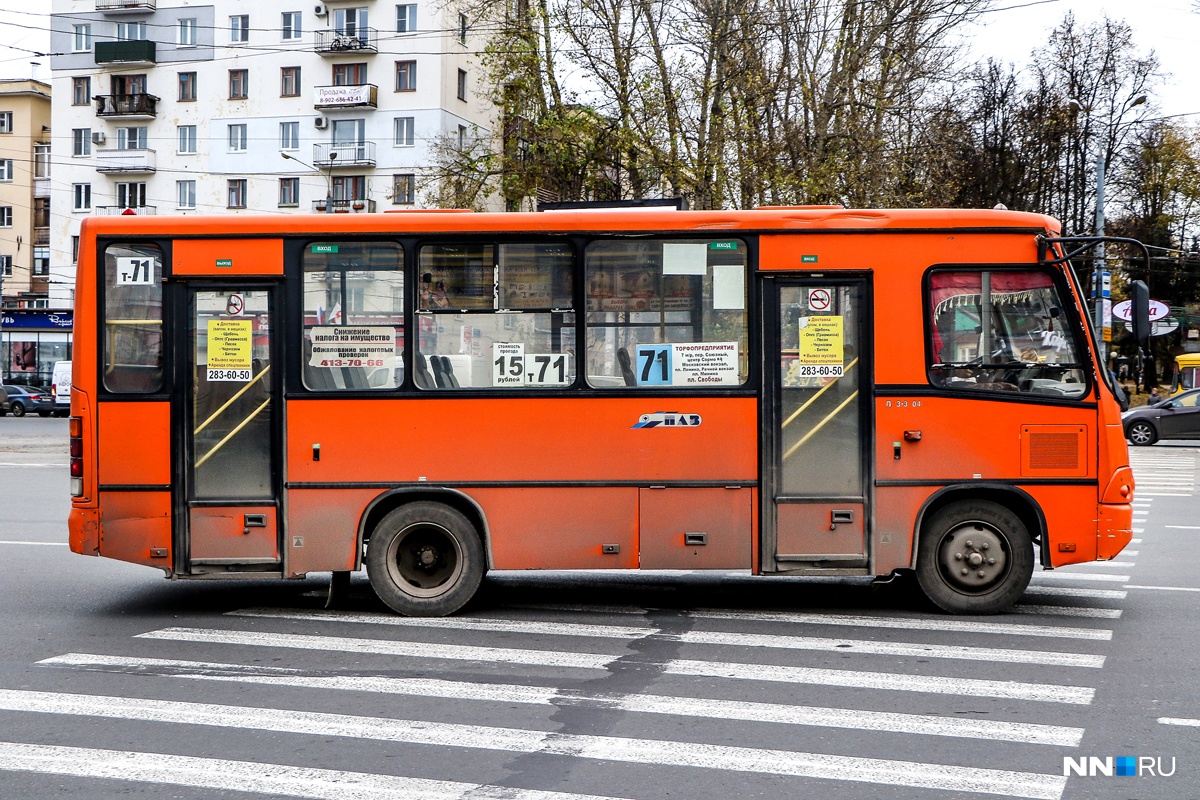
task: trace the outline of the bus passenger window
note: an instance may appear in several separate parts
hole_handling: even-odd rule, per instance
[[[573,306],[574,258],[572,246],[562,243],[458,243],[423,246],[419,252],[417,313],[418,347],[414,359],[414,381],[420,389],[550,388],[572,385],[575,377],[575,318]]]
[[[738,239],[640,239],[593,241],[585,252],[585,285],[588,385],[597,388],[641,387],[663,389],[741,386],[748,378],[747,246]]]
[[[1051,273],[1040,270],[998,270],[994,271],[936,271],[930,277],[930,380],[935,386],[955,390],[1008,392],[1059,398],[1082,398],[1087,392],[1086,375],[1078,353],[1082,352],[1070,322],[1075,306],[1065,304]]]
[[[397,243],[387,242],[326,241],[306,245],[303,258],[304,286],[304,321],[303,382],[307,389],[318,391],[378,391],[398,388],[403,383],[404,313],[403,274],[403,251]]]
[[[129,394],[149,394],[164,389],[163,376],[162,293],[163,259],[161,249],[154,244],[111,244],[104,252],[104,342],[103,386],[110,392]]]

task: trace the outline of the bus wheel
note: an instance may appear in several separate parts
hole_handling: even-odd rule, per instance
[[[457,611],[473,596],[480,584],[485,570],[483,548],[476,529],[463,514],[447,506],[433,502],[415,502],[396,509],[385,516],[375,528],[367,545],[366,566],[372,587],[383,602],[400,614],[411,616],[443,616]]]
[[[1023,522],[1010,510],[996,503],[984,501],[961,501],[942,508],[924,523],[921,531],[916,571],[919,584],[927,597],[939,607],[952,613],[973,614],[991,614],[1005,611],[1016,602],[1028,586],[1033,570],[1033,551],[1031,538]]]

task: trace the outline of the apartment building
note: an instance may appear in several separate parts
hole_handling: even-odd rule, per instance
[[[261,3],[244,0],[53,0],[51,43],[54,92],[54,170],[50,235],[51,302],[69,301],[73,279],[80,221],[89,214],[297,213],[302,212],[362,213],[423,206],[432,190],[421,180],[436,142],[453,142],[490,132],[497,113],[475,87],[482,76],[476,54],[485,44],[467,16],[441,0],[396,3],[367,0]]]
[[[51,107],[51,86],[33,79],[0,80],[0,285],[1,305],[4,309],[45,308],[49,267]]]

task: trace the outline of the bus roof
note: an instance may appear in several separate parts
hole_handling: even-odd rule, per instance
[[[430,233],[435,232],[556,233],[622,231],[704,231],[721,230],[772,231],[835,231],[839,232],[964,230],[1058,234],[1061,225],[1053,218],[1040,214],[1002,210],[968,209],[848,209],[824,206],[770,207],[745,211],[676,211],[605,209],[545,212],[473,213],[460,210],[415,210],[390,213],[289,214],[285,215],[243,214],[200,216],[148,216],[126,215],[85,218],[83,233],[94,236],[149,235],[179,237],[208,236],[298,235],[320,233]]]

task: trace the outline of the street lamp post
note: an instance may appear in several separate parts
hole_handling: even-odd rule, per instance
[[[334,213],[333,204],[333,196],[330,170],[323,171],[291,155],[285,151],[280,151],[280,156],[286,160],[292,160],[297,162],[311,170],[325,176],[327,184],[327,190],[325,208],[325,213]],[[332,152],[330,154],[331,161],[336,157],[336,153]]]

